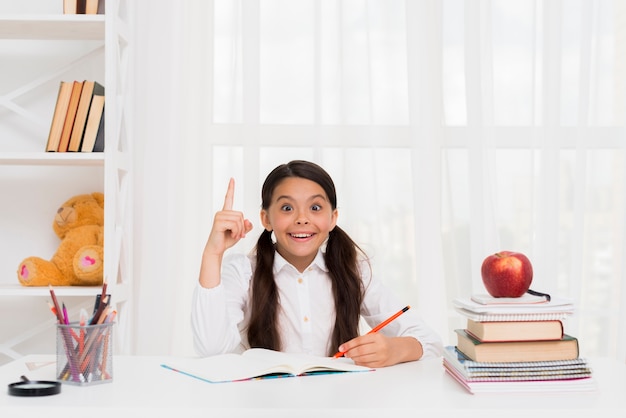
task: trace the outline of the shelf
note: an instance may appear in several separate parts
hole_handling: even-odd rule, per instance
[[[0,32],[4,93],[0,94],[0,111],[0,124],[3,137],[0,161],[3,199],[13,204],[4,211],[0,228],[3,233],[3,252],[0,263],[4,283],[0,281],[0,304],[20,304],[40,306],[42,300],[51,298],[49,288],[22,286],[17,279],[14,264],[26,254],[50,254],[57,248],[56,240],[48,233],[49,239],[40,240],[38,232],[42,228],[50,228],[49,213],[70,194],[102,189],[107,203],[105,208],[103,277],[110,283],[107,290],[118,310],[119,333],[115,343],[117,353],[128,353],[131,347],[132,243],[132,119],[127,113],[133,108],[130,94],[132,87],[125,81],[132,79],[132,32],[128,27],[134,9],[133,2],[126,0],[106,0],[106,15],[66,15],[55,11],[30,14],[11,11],[16,8],[2,7],[6,13],[0,12]],[[45,137],[50,125],[48,115],[54,111],[54,87],[64,79],[87,80],[103,80],[107,96],[116,99],[107,102],[105,143],[108,151],[91,153],[73,152],[45,152]],[[0,328],[0,362],[4,356],[15,358],[48,342],[46,334],[55,325],[46,309],[26,312]],[[102,292],[102,286],[55,286],[54,290],[59,299],[65,299],[69,309],[76,309]],[[15,321],[28,326],[15,329]],[[32,6],[26,6],[23,10],[37,10]]]
[[[50,292],[48,287],[33,287],[23,286],[19,284],[2,284],[0,287],[0,297],[12,296],[35,297],[50,297]],[[57,297],[76,297],[95,296],[101,293],[103,286],[54,286],[54,292]],[[125,283],[107,286],[107,291],[114,300],[126,300],[128,287]]]
[[[0,16],[0,39],[23,40],[104,40],[105,30],[105,19],[104,15],[6,15]]]
[[[104,153],[72,153],[66,152],[62,153],[46,152],[0,152],[0,165],[18,165],[31,166],[35,165],[48,166],[104,166]]]

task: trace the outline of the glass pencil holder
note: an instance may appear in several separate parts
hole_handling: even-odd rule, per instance
[[[56,347],[57,358],[56,362],[57,380],[64,383],[83,386],[111,382],[113,378],[112,350],[113,346],[113,322],[95,325],[81,325],[77,323],[63,324],[57,324]]]

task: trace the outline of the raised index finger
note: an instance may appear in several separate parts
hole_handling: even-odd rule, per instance
[[[234,194],[234,178],[230,178],[230,179],[224,202],[223,210],[232,210],[233,206]]]

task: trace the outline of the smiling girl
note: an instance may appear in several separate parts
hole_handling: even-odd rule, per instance
[[[298,352],[328,357],[340,350],[360,365],[379,367],[441,355],[441,340],[416,314],[409,311],[378,332],[359,336],[359,323],[361,316],[372,328],[404,306],[382,283],[374,278],[366,255],[359,247],[337,224],[338,214],[335,187],[331,177],[319,166],[310,162],[297,160],[279,166],[270,172],[262,187],[260,219],[264,228],[251,255],[224,253],[253,229],[252,223],[240,212],[233,210],[234,180],[230,180],[222,210],[216,213],[211,231],[203,253],[198,284],[194,290],[192,310],[192,325],[195,349],[204,356],[259,347],[288,352]]]

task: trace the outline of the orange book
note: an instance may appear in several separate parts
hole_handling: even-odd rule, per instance
[[[559,320],[533,321],[475,321],[468,318],[466,331],[477,339],[484,342],[509,341],[526,341],[549,340],[559,340],[564,336],[563,323]]]
[[[85,5],[85,14],[98,14],[99,0],[86,0]]]
[[[72,91],[62,131],[58,149],[56,150],[59,152],[67,152],[73,127],[83,86],[83,81],[73,81]]]
[[[46,152],[56,152],[58,149],[68,107],[72,90],[72,83],[70,82],[61,81],[52,120],[48,139],[46,147]]]

